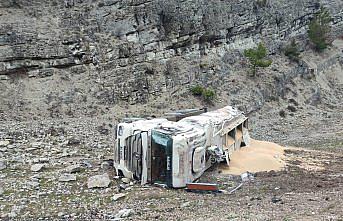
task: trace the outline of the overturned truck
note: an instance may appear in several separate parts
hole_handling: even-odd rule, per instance
[[[230,106],[213,111],[203,113],[198,115],[185,117],[176,122],[163,118],[157,118],[149,120],[143,119],[135,119],[117,124],[116,130],[116,137],[114,151],[114,166],[118,175],[124,176],[133,179],[140,180],[141,184],[147,183],[165,185],[172,188],[179,188],[183,187],[197,179],[209,168],[214,164],[225,161],[229,165],[231,153],[241,147],[249,144],[248,122],[248,118],[244,116],[242,112]]]

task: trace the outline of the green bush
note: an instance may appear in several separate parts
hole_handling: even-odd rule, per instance
[[[257,67],[267,67],[271,65],[272,61],[266,59],[267,54],[267,50],[265,46],[261,43],[260,42],[257,48],[246,49],[244,52],[244,56],[247,57],[250,63],[251,69],[253,76],[255,76],[257,71]]]
[[[205,101],[209,102],[213,100],[215,97],[215,92],[213,90],[209,89],[205,89],[204,91],[203,89],[203,94],[202,94]]]
[[[284,54],[291,60],[297,62],[298,62],[300,58],[299,57],[300,53],[298,47],[298,46],[295,41],[294,39],[293,39],[290,45],[286,46],[284,50]]]
[[[214,99],[216,95],[214,91],[211,89],[207,89],[200,85],[196,85],[196,86],[191,87],[190,92],[195,96],[201,96],[206,102],[210,102]]]
[[[267,5],[267,0],[257,0],[257,3],[259,7],[266,7]]]
[[[191,93],[195,96],[201,96],[203,94],[204,88],[202,86],[198,85],[191,87],[190,92],[191,90]]]
[[[329,44],[328,41],[328,35],[330,31],[330,27],[329,24],[331,20],[331,18],[330,14],[328,10],[322,7],[321,7],[320,11],[317,13],[311,21],[309,25],[308,34],[309,38],[313,44],[316,51],[321,52],[325,49],[326,49]]]

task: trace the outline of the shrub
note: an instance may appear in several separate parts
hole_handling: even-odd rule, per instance
[[[191,93],[195,96],[201,96],[203,94],[204,88],[202,86],[198,85],[191,87],[190,92],[191,90]]]
[[[328,10],[322,7],[321,7],[320,11],[317,13],[311,21],[309,25],[308,34],[309,38],[313,44],[316,51],[321,52],[325,49],[326,49],[329,44],[328,41],[328,33],[330,32],[330,28],[329,24],[331,20],[331,18],[330,14]]]
[[[267,6],[267,0],[257,0],[257,3],[259,7],[263,7]]]
[[[293,105],[288,105],[287,109],[292,112],[296,112],[296,107],[292,106]]]
[[[199,64],[200,68],[204,69],[208,67],[209,66],[208,63],[204,62],[202,62],[201,64],[200,62],[200,66]]]
[[[284,52],[285,55],[292,61],[298,62],[300,58],[299,57],[300,53],[298,47],[298,46],[295,41],[294,38],[291,42],[291,44],[285,47]]]
[[[213,90],[209,89],[205,89],[204,91],[203,89],[203,94],[202,94],[205,101],[209,102],[213,100],[215,97],[215,92]]]
[[[286,112],[284,110],[280,110],[279,113],[280,116],[284,118],[285,116],[286,118]]]
[[[251,69],[253,76],[255,76],[257,71],[257,67],[267,67],[271,65],[272,61],[266,59],[267,54],[267,50],[265,46],[261,43],[260,42],[257,48],[247,49],[244,52],[245,57],[247,57],[250,63]]]
[[[215,93],[212,89],[207,89],[202,86],[198,85],[191,87],[190,92],[195,96],[201,96],[206,102],[210,102],[214,99],[216,94]]]

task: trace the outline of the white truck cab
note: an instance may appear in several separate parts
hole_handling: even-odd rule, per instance
[[[118,175],[122,175],[131,179],[137,179],[141,180],[142,185],[147,182],[148,159],[148,146],[150,139],[151,129],[160,125],[164,122],[167,122],[167,119],[160,118],[150,119],[152,120],[139,119],[135,121],[127,123],[119,123],[116,127],[116,137],[114,151],[114,166]]]
[[[131,123],[120,123],[117,127],[117,136],[114,154],[114,166],[118,174],[133,179],[141,180],[141,184],[150,183],[158,183],[173,188],[179,188],[183,187],[197,179],[210,167],[215,163],[225,161],[229,164],[231,154],[235,150],[249,143],[249,139],[247,118],[239,111],[229,106],[218,110],[184,118],[177,122],[169,121],[165,119],[141,120],[135,121]]]

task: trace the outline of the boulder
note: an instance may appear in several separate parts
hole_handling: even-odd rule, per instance
[[[30,169],[31,171],[35,172],[39,172],[40,171],[44,168],[44,164],[33,164]]]
[[[0,140],[0,147],[5,147],[9,145],[10,143],[10,142],[6,140],[2,140],[1,142]]]
[[[10,218],[10,220],[13,218],[17,217],[17,213],[16,215],[15,211],[12,211],[6,215]]]
[[[102,162],[100,167],[102,168],[100,169],[107,170],[110,168],[110,164],[106,161],[104,162]]]
[[[116,201],[120,199],[125,197],[127,195],[123,193],[117,193],[119,194],[115,194],[112,198],[113,201]]]
[[[82,142],[81,141],[79,138],[75,137],[71,137],[70,139],[69,137],[68,144],[69,145],[78,145]]]
[[[7,168],[6,161],[1,159],[0,160],[0,170],[3,170]]]
[[[49,158],[40,158],[38,159],[39,163],[49,163]]]
[[[81,166],[78,164],[74,164],[76,165],[71,165],[65,168],[65,171],[68,173],[76,173],[81,171]]]
[[[115,216],[115,218],[126,218],[130,216],[134,213],[134,210],[132,209],[123,209],[119,211]]]
[[[76,180],[76,175],[72,174],[63,174],[59,177],[58,181],[61,182],[77,181]]]
[[[189,202],[184,202],[186,203],[182,203],[180,207],[183,208],[188,207],[192,204]]]
[[[31,148],[35,148],[36,149],[41,147],[42,143],[43,142],[33,142],[30,144]]]
[[[128,184],[129,184],[131,180],[128,178],[125,177],[121,179],[123,183]]]
[[[30,181],[26,183],[26,184],[32,188],[36,188],[40,186],[40,183],[37,181]]]
[[[110,185],[111,181],[108,174],[106,172],[105,174],[92,176],[93,177],[88,178],[88,180],[87,184],[88,188],[101,188],[108,187]]]

